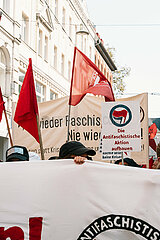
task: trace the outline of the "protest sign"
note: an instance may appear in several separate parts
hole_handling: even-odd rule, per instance
[[[59,240],[108,240],[112,239],[125,240],[160,240],[160,216],[159,218],[160,206],[159,202],[160,196],[160,184],[159,171],[137,168],[127,167],[111,164],[88,161],[80,166],[76,165],[72,160],[62,160],[31,162],[23,162],[5,163],[1,164],[0,173],[0,188],[1,192],[0,205],[0,239],[23,240],[50,240],[54,239]]]
[[[123,104],[118,102],[106,103],[102,103],[102,154],[106,152],[117,152],[117,151],[121,152],[140,151],[141,138],[140,137],[140,110],[139,101],[124,101]]]

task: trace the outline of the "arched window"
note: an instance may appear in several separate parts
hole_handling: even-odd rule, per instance
[[[0,47],[0,83],[1,89],[3,94],[5,94],[6,90],[5,88],[6,76],[6,58],[4,53],[2,49]]]

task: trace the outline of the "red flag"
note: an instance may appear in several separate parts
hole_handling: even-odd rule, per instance
[[[155,123],[153,123],[149,128],[150,139],[154,139],[154,138],[156,135],[157,131],[157,127]]]
[[[114,96],[110,82],[107,79],[100,71],[94,63],[85,55],[79,50],[75,47],[74,54],[73,64],[72,75],[70,93],[69,105],[73,105],[74,106],[78,104],[83,98],[86,94],[87,93],[91,93],[95,95],[100,95],[105,96],[105,100],[108,101],[115,101]]]
[[[2,120],[2,116],[3,110],[5,110],[3,98],[1,90],[1,86],[0,89],[0,122]]]
[[[150,139],[149,137],[149,145],[156,153],[157,148],[156,143],[154,139]]]
[[[34,81],[32,67],[32,61],[30,57],[28,67],[22,86],[19,96],[19,97],[15,113],[14,120],[15,122],[31,134],[37,141],[39,144],[39,139],[37,123],[36,116],[38,113],[38,108],[36,95]]]

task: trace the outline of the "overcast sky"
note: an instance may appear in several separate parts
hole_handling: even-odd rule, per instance
[[[131,68],[130,76],[125,80],[126,86],[125,92],[129,94],[127,96],[128,98],[130,93],[138,93],[149,92],[149,117],[160,117],[160,12],[160,0],[90,0],[86,0],[91,21],[95,24],[97,30],[107,46],[112,47],[116,49],[115,56],[117,61],[120,66],[126,66]],[[154,96],[150,94],[150,93],[157,94]]]

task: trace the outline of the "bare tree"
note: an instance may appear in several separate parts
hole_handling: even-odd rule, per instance
[[[117,65],[117,70],[113,72],[112,71],[113,79],[113,90],[115,95],[118,94],[123,94],[126,85],[124,81],[129,75],[131,70],[131,68],[126,66],[120,66],[116,63],[115,52],[115,48],[112,48],[108,46],[107,49],[107,51],[112,59],[114,60],[116,67]]]

